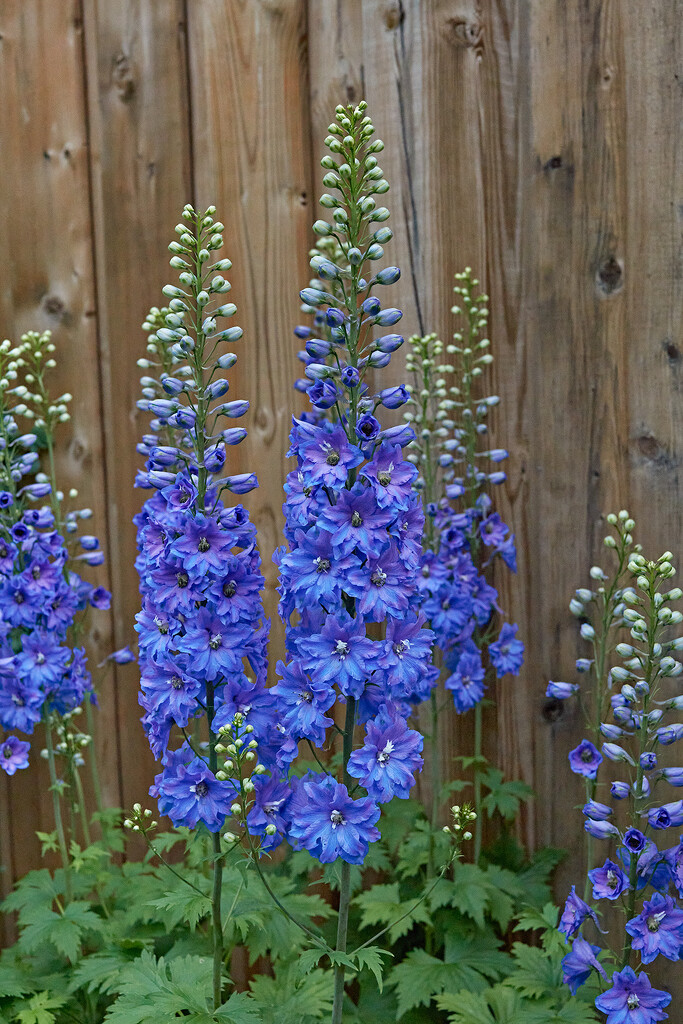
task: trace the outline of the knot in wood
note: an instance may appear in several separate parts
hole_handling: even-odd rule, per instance
[[[546,700],[542,709],[542,716],[546,722],[552,724],[558,721],[564,715],[564,701],[551,697]]]
[[[49,315],[55,317],[62,317],[65,312],[65,303],[58,295],[46,295],[43,301],[43,307],[45,312]]]
[[[394,30],[401,24],[405,17],[403,7],[401,0],[390,0],[385,4],[382,16],[387,30]]]
[[[597,274],[597,285],[600,292],[604,295],[612,295],[623,288],[623,268],[621,262],[612,254],[604,259],[600,264]]]
[[[453,45],[469,48],[473,48],[478,51],[481,49],[483,38],[483,24],[475,19],[460,15],[456,15],[447,19],[445,23],[443,33],[446,39]]]
[[[129,57],[125,53],[121,52],[113,58],[112,65],[112,83],[117,92],[119,97],[122,102],[129,102],[132,98],[136,90],[136,85],[134,69]]]

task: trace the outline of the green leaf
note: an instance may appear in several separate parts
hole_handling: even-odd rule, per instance
[[[101,932],[105,926],[103,920],[91,910],[90,904],[84,901],[74,901],[67,905],[62,913],[35,906],[22,912],[23,927],[21,937],[21,946],[29,952],[34,951],[44,944],[49,944],[73,963],[78,959],[84,933],[91,932]]]
[[[211,900],[208,895],[198,893],[178,880],[178,888],[167,892],[160,898],[148,901],[150,905],[161,911],[168,924],[170,931],[182,922],[186,922],[193,932],[201,919],[209,917],[211,913]]]
[[[489,933],[469,937],[446,935],[446,961],[439,960],[420,949],[411,950],[401,963],[396,965],[391,972],[388,984],[396,989],[398,1000],[398,1018],[402,1016],[411,1008],[422,1005],[428,1006],[433,998],[446,990],[455,991],[465,988],[475,993],[486,988],[491,979],[496,981],[509,972],[511,959],[499,950],[500,942]]]
[[[552,898],[549,882],[552,874],[559,863],[567,857],[566,851],[550,847],[546,847],[537,852],[528,866],[518,873],[518,880],[525,890],[527,903],[540,907]]]
[[[6,912],[18,911],[19,915],[19,921],[20,927],[22,922],[22,912],[37,908],[51,909],[56,898],[62,895],[63,890],[58,886],[50,873],[47,869],[40,869],[29,872],[17,883],[13,891],[5,899],[1,909]]]
[[[55,831],[49,833],[38,831],[36,831],[36,835],[41,843],[41,857],[44,857],[47,852],[52,852],[58,850],[58,845],[57,832]]]
[[[430,924],[430,916],[426,902],[417,903],[414,898],[406,901],[401,901],[398,881],[388,884],[378,884],[355,898],[353,902],[361,911],[360,928],[388,926],[388,942],[393,945],[399,938],[407,934],[416,923]]]
[[[542,929],[544,931],[557,928],[559,910],[553,903],[549,902],[543,906],[542,911],[532,907],[526,908],[519,916],[518,922],[513,930],[517,931],[521,931]]]
[[[255,1005],[260,1012],[263,1024],[308,1024],[316,1021],[329,1019],[332,1009],[332,987],[330,972],[316,969],[302,978],[296,964],[290,964],[286,970],[278,972],[274,978],[263,975],[259,975],[250,982],[250,989]]]
[[[101,992],[107,994],[118,991],[118,984],[121,971],[132,962],[132,957],[122,950],[108,949],[90,955],[82,959],[71,973],[68,988],[72,993],[82,988],[91,993]]]
[[[513,945],[512,953],[516,963],[516,970],[506,979],[505,984],[513,988],[522,995],[531,998],[540,998],[560,988],[562,984],[562,971],[558,962],[554,961],[545,950],[518,942]]]
[[[438,1007],[449,1012],[449,1024],[526,1024],[549,1024],[548,1009],[535,1006],[525,1001],[515,992],[499,985],[482,993],[477,994],[462,990],[456,994],[447,993],[436,998]]]
[[[393,800],[383,805],[380,822],[378,826],[382,835],[382,840],[391,853],[396,853],[401,842],[416,825],[417,821],[424,820],[424,810],[420,802],[413,799]]]
[[[402,841],[399,847],[397,869],[398,874],[405,878],[413,877],[429,864],[432,855],[438,866],[447,861],[450,855],[450,837],[444,834],[442,829],[433,830],[429,822],[423,819],[418,819],[411,830]]]
[[[358,965],[359,972],[364,968],[369,969],[375,977],[378,988],[381,994],[383,987],[383,957],[389,958],[394,955],[383,948],[375,946],[369,946],[358,950],[351,957]]]
[[[144,950],[139,958],[122,970],[119,983],[120,995],[116,1002],[107,1012],[104,1024],[164,1024],[168,1021],[175,1021],[178,1013],[185,1011],[196,1015],[196,1024],[203,1019],[210,1022],[211,1017],[207,1015],[208,999],[212,989],[212,962],[210,958],[192,956],[180,957],[167,964],[162,956],[158,961],[148,952]],[[231,1023],[231,1018],[226,1016],[223,1020]],[[247,1018],[243,1024],[253,1024]],[[242,1024],[237,1017],[236,1024]]]
[[[473,864],[459,863],[455,867],[453,880],[441,879],[430,896],[432,909],[449,905],[474,921],[480,929],[485,926],[485,914],[489,907],[492,888],[484,870]]]
[[[14,997],[24,995],[31,992],[35,992],[39,985],[35,983],[35,972],[31,972],[25,959],[13,964],[10,959],[12,951],[7,951],[0,962],[0,995],[4,997]],[[34,974],[33,980],[30,976],[30,972]]]
[[[52,996],[47,992],[40,992],[33,996],[16,1014],[17,1024],[53,1024],[57,1017],[52,1011],[60,1008],[65,1002],[64,998],[57,996]]]
[[[512,821],[517,816],[521,803],[531,800],[534,796],[533,788],[519,780],[504,781],[503,773],[496,769],[489,768],[481,777],[483,785],[487,787],[489,791],[483,799],[481,804],[491,818],[497,811],[505,820]]]
[[[233,993],[229,998],[213,1015],[211,1019],[223,1024],[261,1024],[261,1017],[258,1009],[246,993]]]

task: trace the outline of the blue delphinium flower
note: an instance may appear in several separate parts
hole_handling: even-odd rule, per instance
[[[680,952],[683,947],[683,910],[679,909],[672,897],[655,892],[650,900],[644,901],[641,913],[626,923],[625,929],[632,938],[631,943],[632,948],[639,951],[642,963],[647,964],[653,961],[659,953],[671,960],[680,960]]]
[[[595,1001],[596,1007],[607,1015],[605,1024],[650,1024],[669,1018],[663,1009],[671,1002],[672,994],[659,990],[653,989],[645,972],[637,975],[629,966],[613,974],[611,988],[597,997]]]
[[[577,937],[573,943],[572,950],[562,960],[563,982],[569,986],[572,995],[576,995],[577,991],[588,979],[594,968],[606,979],[606,975],[604,969],[595,956],[601,952],[601,948]]]
[[[288,830],[288,838],[295,848],[304,848],[323,863],[330,863],[340,858],[349,864],[362,864],[367,855],[369,844],[376,841],[380,834],[376,824],[381,812],[371,797],[351,798],[345,785],[339,783],[328,775],[310,773],[296,782],[289,806],[291,820]]]
[[[226,475],[226,446],[237,444],[247,435],[242,428],[224,427],[224,420],[242,416],[249,404],[240,400],[221,402],[229,387],[223,373],[235,363],[233,353],[221,352],[223,342],[236,342],[243,333],[239,327],[220,328],[220,318],[233,316],[236,307],[220,298],[230,287],[222,275],[231,263],[214,255],[222,245],[222,225],[214,220],[215,208],[200,214],[187,206],[170,249],[181,287],[167,286],[163,292],[172,299],[166,311],[153,310],[148,321],[150,358],[139,361],[146,371],[140,408],[152,414],[151,431],[138,447],[146,459],[145,469],[137,474],[136,484],[153,492],[135,519],[138,530],[138,568],[143,606],[135,624],[139,635],[142,719],[152,750],[163,766],[152,789],[162,811],[176,824],[194,828],[200,823],[217,835],[222,829],[240,789],[219,764],[219,731],[230,732],[235,721],[274,756],[275,696],[266,688],[266,639],[261,598],[263,583],[255,531],[243,506],[225,504],[227,493],[241,495],[257,485],[253,474]],[[198,718],[206,721],[208,743],[196,742],[185,732]],[[158,379],[148,372],[157,365]],[[182,745],[174,747],[179,732]]]

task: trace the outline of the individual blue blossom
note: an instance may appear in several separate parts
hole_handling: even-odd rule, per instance
[[[577,991],[588,979],[593,970],[598,971],[606,980],[606,975],[604,969],[597,959],[597,955],[601,952],[601,948],[578,936],[574,940],[571,952],[564,956],[561,963],[563,976],[562,981],[569,986],[572,995],[576,995]]]
[[[380,815],[379,806],[368,797],[353,800],[349,795],[346,786],[325,775],[310,774],[297,781],[289,808],[291,819],[288,836],[295,848],[306,849],[322,863],[332,863],[340,857],[351,864],[362,864],[367,855],[369,844],[379,839],[379,830],[374,826]]]
[[[27,768],[29,763],[28,753],[31,745],[15,736],[11,735],[5,737],[0,744],[0,766],[9,776],[14,775],[17,770]]]
[[[378,645],[366,636],[365,626],[361,617],[353,618],[342,610],[338,615],[327,616],[319,632],[305,634],[296,644],[300,654],[302,667],[319,683],[337,684],[341,693],[347,696],[360,697],[378,654]]]
[[[595,1001],[596,1008],[607,1015],[605,1024],[652,1024],[669,1018],[664,1009],[671,1001],[671,994],[660,990],[654,989],[645,973],[636,975],[632,968],[626,966],[622,971],[612,974],[612,987],[598,996]]]
[[[445,682],[445,687],[452,692],[456,709],[461,713],[475,706],[482,699],[485,688],[485,672],[480,653],[476,645],[469,641],[467,646],[460,655],[455,669]]]
[[[680,960],[680,953],[683,946],[683,910],[679,910],[674,900],[669,896],[655,892],[650,900],[645,901],[640,914],[626,923],[625,929],[632,938],[631,946],[640,952],[642,964],[647,964],[653,961],[659,953],[671,960]]]
[[[280,845],[289,826],[288,804],[292,796],[291,788],[285,783],[279,781],[274,777],[259,775],[254,777],[254,802],[247,816],[247,825],[250,833],[261,837],[261,850],[272,849]]]
[[[596,912],[583,900],[576,894],[575,886],[572,886],[570,894],[567,899],[557,929],[564,935],[566,940],[576,935],[586,919],[592,919],[597,927],[598,923]]]
[[[571,770],[575,773],[590,779],[596,778],[598,768],[604,758],[591,741],[584,740],[568,755]]]
[[[366,733],[363,747],[352,752],[348,765],[348,773],[358,779],[370,797],[382,804],[396,796],[406,800],[415,781],[414,773],[422,768],[423,761],[421,754],[424,739],[416,730],[409,729],[404,719],[397,715],[391,715],[383,705],[377,718],[366,723]]]
[[[602,867],[593,869],[588,872],[588,876],[593,886],[592,894],[594,899],[604,899],[615,900],[628,888],[629,882],[627,877],[620,867],[608,858]]]
[[[161,813],[167,814],[175,826],[193,828],[201,821],[210,832],[218,832],[229,814],[236,792],[234,783],[219,782],[201,758],[195,757],[186,765],[181,763],[172,767],[167,765],[155,781]]]
[[[549,681],[546,691],[546,697],[561,700],[567,699],[576,693],[579,689],[578,684],[573,684],[562,682],[557,682]]]
[[[499,678],[508,673],[517,675],[522,665],[524,646],[522,642],[516,639],[517,626],[505,623],[502,627],[497,641],[489,645],[489,655]]]

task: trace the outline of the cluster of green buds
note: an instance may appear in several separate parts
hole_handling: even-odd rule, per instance
[[[85,763],[82,752],[86,748],[92,743],[92,736],[78,729],[76,719],[82,714],[83,710],[79,705],[73,709],[62,714],[51,713],[50,718],[50,724],[55,733],[55,741],[54,748],[55,754],[64,757],[68,763],[76,767],[83,767]],[[44,759],[48,759],[48,749],[43,749],[40,754]]]
[[[31,331],[22,335],[20,344],[14,351],[13,368],[22,370],[23,383],[14,388],[14,392],[21,400],[21,405],[16,407],[15,411],[34,421],[35,429],[43,428],[50,435],[58,423],[67,423],[71,418],[68,408],[73,396],[67,392],[55,398],[51,397],[45,381],[46,370],[52,369],[57,365],[53,355],[56,346],[51,339],[51,332],[48,330],[41,333]]]
[[[123,820],[123,827],[136,833],[140,833],[144,836],[153,831],[158,827],[158,822],[153,819],[153,813],[151,809],[144,807],[138,802],[133,805],[132,812]]]
[[[231,723],[222,726],[218,731],[218,742],[215,748],[216,753],[222,760],[215,777],[220,781],[232,781],[234,788],[234,801],[231,806],[233,818],[243,834],[247,830],[247,816],[253,803],[255,787],[253,776],[265,775],[267,770],[263,765],[258,762],[257,743],[253,736],[254,729],[252,725],[245,722],[245,715],[236,711]],[[241,835],[228,831],[223,834],[223,840],[229,844],[239,842]],[[269,836],[276,834],[275,825],[267,825],[264,833]]]
[[[456,804],[450,808],[451,816],[452,821],[450,825],[445,825],[442,830],[445,834],[452,835],[458,845],[463,841],[468,841],[474,838],[470,829],[477,818],[477,815],[472,807],[467,804],[461,806]]]

